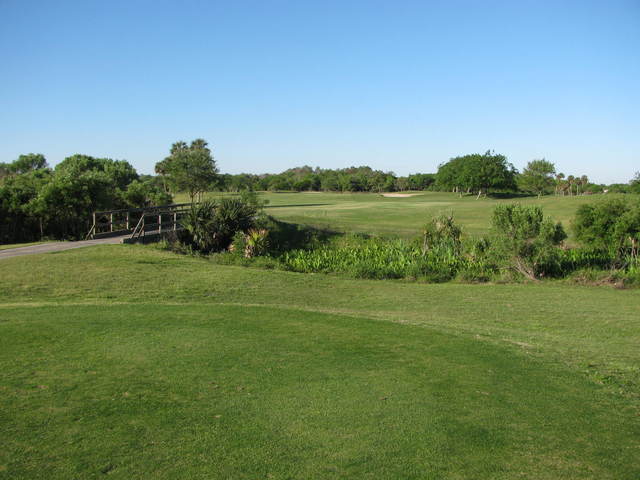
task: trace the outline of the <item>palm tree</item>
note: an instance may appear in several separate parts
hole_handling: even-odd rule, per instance
[[[155,173],[161,177],[164,191],[168,193],[168,188],[166,182],[166,178],[165,176],[167,168],[167,159],[165,159],[155,164]]]
[[[171,155],[172,155],[180,151],[186,150],[188,147],[186,142],[182,141],[178,141],[178,142],[173,143],[170,150]]]
[[[584,192],[584,187],[588,186],[589,180],[587,175],[582,175],[580,180],[583,187],[583,194]]]
[[[574,195],[573,194],[573,190],[572,188],[575,183],[575,178],[572,174],[567,177],[567,181],[569,189],[570,196]]]
[[[563,179],[565,178],[565,174],[563,173],[558,173],[555,178],[556,179],[556,183],[555,192],[557,196],[562,187]]]
[[[209,150],[208,147],[208,143],[203,139],[199,138],[192,141],[191,144],[190,148],[193,149],[203,149]],[[185,146],[186,148],[186,143]]]

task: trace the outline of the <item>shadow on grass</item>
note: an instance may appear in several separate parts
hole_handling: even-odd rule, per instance
[[[275,253],[283,253],[290,250],[301,249],[311,249],[327,242],[334,238],[344,236],[345,233],[328,229],[323,229],[301,224],[291,223],[280,221],[268,215],[263,221],[261,227],[268,229],[271,246],[271,250]]]
[[[516,192],[494,192],[488,194],[488,197],[496,199],[509,199],[530,198],[537,197],[537,195],[528,193]]]
[[[537,197],[537,195],[529,193],[517,192],[491,192],[486,195],[482,195],[478,198],[482,199],[484,198],[497,199],[509,199],[532,198]],[[467,193],[457,194],[459,198],[474,199],[478,199],[477,191],[476,193]]]

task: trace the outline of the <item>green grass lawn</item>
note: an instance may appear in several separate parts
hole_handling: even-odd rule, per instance
[[[542,206],[546,214],[563,223],[569,234],[571,222],[579,206],[600,199],[603,195],[563,197],[553,196],[507,199],[481,198],[477,200],[475,196],[460,196],[452,193],[430,192],[422,192],[407,198],[392,198],[370,193],[261,193],[261,197],[269,201],[266,211],[277,218],[295,223],[301,223],[319,227],[357,232],[413,236],[420,232],[427,220],[436,214],[452,212],[457,220],[468,234],[479,234],[488,232],[493,208],[500,203],[538,204]],[[212,192],[211,197],[220,196]],[[179,196],[178,201],[186,200]]]
[[[430,285],[389,281],[369,281],[215,265],[204,259],[182,257],[143,246],[107,245],[50,254],[11,258],[0,262],[0,479],[138,478],[305,479],[309,478],[486,479],[639,479],[640,472],[640,292],[549,283],[534,285]]]

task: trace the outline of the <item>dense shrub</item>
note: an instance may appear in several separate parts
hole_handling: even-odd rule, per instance
[[[0,243],[10,243],[18,241],[38,239],[43,237],[48,231],[39,198],[39,192],[51,179],[51,172],[47,167],[19,174],[6,177],[0,187]]]
[[[484,236],[479,238],[468,238],[463,243],[462,252],[465,261],[461,263],[457,273],[458,279],[465,282],[486,282],[491,280],[497,272],[498,269],[494,257],[492,256],[491,243],[489,239]]]
[[[618,256],[623,255],[626,251],[637,257],[640,238],[640,202],[621,198],[611,198],[602,201],[581,206],[577,212],[573,227],[577,239],[586,246],[599,249],[612,251]]]
[[[566,233],[560,223],[555,223],[549,218],[544,217],[541,206],[526,206],[514,204],[497,206],[494,210],[492,219],[493,237],[492,248],[498,262],[507,268],[530,279],[535,279],[546,276],[557,275],[561,274],[561,256],[559,246],[566,237]]]
[[[153,178],[146,180],[134,180],[128,185],[126,190],[123,192],[122,197],[127,207],[146,207],[171,204],[172,200],[172,196],[160,188]]]
[[[246,232],[254,226],[256,211],[255,207],[235,198],[225,198],[219,201],[206,200],[200,203],[193,204],[182,222],[185,231],[184,240],[201,253],[207,253],[227,250],[237,232]]]
[[[446,215],[442,214],[433,218],[428,222],[423,231],[423,240],[422,245],[423,255],[425,255],[431,250],[435,248],[447,248],[452,250],[456,253],[460,253],[462,229],[455,223],[452,214]]]
[[[241,255],[245,258],[251,258],[259,256],[263,256],[268,253],[270,241],[269,240],[269,231],[263,228],[252,228],[245,232],[239,231],[234,235],[232,243],[229,247],[229,251],[236,254]]]
[[[193,246],[198,250],[207,253],[215,249],[217,243],[216,241],[217,227],[215,220],[215,213],[216,205],[214,201],[206,201],[197,204],[193,204],[190,209],[181,222],[184,229],[184,238],[185,242]]]

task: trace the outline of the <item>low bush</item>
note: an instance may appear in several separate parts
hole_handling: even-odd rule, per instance
[[[563,227],[560,223],[554,223],[550,218],[544,217],[541,206],[526,206],[514,204],[497,206],[494,210],[492,221],[493,234],[492,249],[497,263],[526,278],[534,280],[542,277],[557,276],[561,275],[561,256],[559,247],[566,237]]]
[[[280,258],[286,269],[300,272],[345,273],[356,278],[402,278],[406,276],[408,268],[415,260],[421,256],[419,249],[415,248],[400,240],[390,241],[360,238],[353,236],[344,245],[335,245],[329,244],[319,248],[308,250],[301,249],[287,252]]]
[[[356,278],[383,279],[398,279],[403,278],[420,279],[432,282],[442,282],[450,280],[455,277],[459,269],[468,262],[450,245],[434,244],[425,250],[422,242],[410,242],[398,239],[369,238],[361,236],[349,236],[341,241],[331,243],[315,249],[306,250],[302,249],[287,252],[280,258],[286,269],[299,272],[341,273]]]
[[[584,245],[591,248],[610,252],[611,256],[620,264],[624,263],[625,257],[631,257],[637,259],[640,254],[640,201],[620,198],[613,198],[581,206],[577,212],[573,227],[577,239]]]
[[[183,241],[202,253],[218,252],[227,249],[238,232],[246,232],[253,227],[255,223],[256,207],[235,198],[225,198],[219,201],[213,201],[209,200],[194,204],[182,222],[185,234]]]
[[[229,251],[243,256],[246,258],[251,258],[259,256],[263,256],[268,253],[269,245],[269,230],[253,228],[245,232],[240,231],[235,234],[232,242],[229,247]]]
[[[433,218],[428,222],[423,231],[423,239],[422,246],[423,254],[426,255],[430,250],[444,247],[448,250],[456,253],[460,253],[462,231],[460,227],[456,224],[452,215],[445,215],[443,214]]]
[[[616,269],[603,270],[595,268],[585,268],[574,271],[567,276],[567,281],[576,284],[590,286],[611,286],[615,288],[628,288],[640,286],[640,273],[633,271],[627,271]]]
[[[559,254],[560,258],[561,271],[566,273],[584,269],[609,269],[615,260],[610,251],[593,248],[584,247],[582,248],[574,248],[561,250]]]

